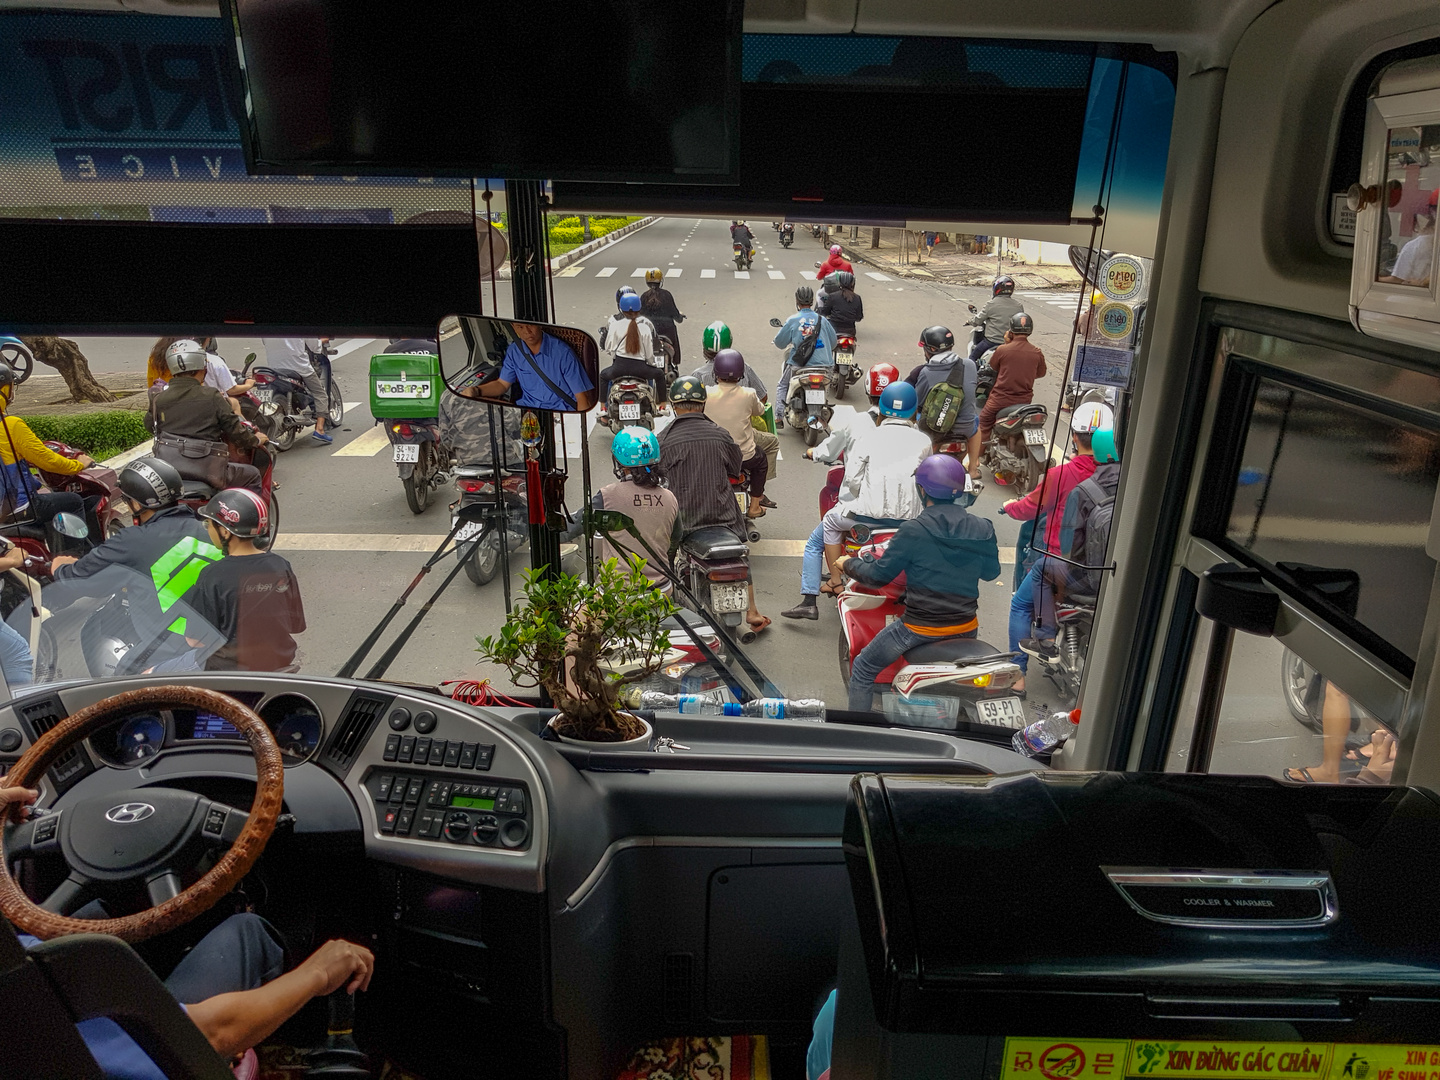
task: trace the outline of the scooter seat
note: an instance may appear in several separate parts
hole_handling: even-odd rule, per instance
[[[201,480],[182,480],[181,499],[211,499],[216,493],[217,489]]]
[[[904,654],[904,661],[911,664],[930,663],[946,663],[961,660],[972,660],[996,655],[1000,650],[982,640],[970,638],[946,638],[920,644]]]
[[[1001,408],[996,415],[997,419],[1004,419],[1029,413],[1044,415],[1046,411],[1044,406],[1028,403],[1022,403]]]
[[[29,521],[25,522],[6,523],[0,526],[0,535],[41,540],[47,539],[47,531],[44,525]]]
[[[721,559],[738,558],[748,555],[748,546],[731,530],[722,526],[713,526],[696,530],[683,539],[682,546],[689,552],[699,558],[709,561]]]

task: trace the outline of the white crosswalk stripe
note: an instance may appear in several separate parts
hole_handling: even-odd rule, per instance
[[[617,271],[617,267],[609,266],[611,267],[605,267],[596,274],[596,278],[606,278],[612,275]]]
[[[632,278],[642,278],[647,271],[648,267],[637,267],[630,276]]]
[[[554,276],[564,278],[572,278],[578,276],[586,268],[582,265],[576,265],[565,268]]]
[[[666,271],[665,277],[669,278],[673,278],[681,276],[683,272],[683,268],[672,267]]]
[[[772,269],[767,271],[768,277],[774,280],[783,280],[786,276],[784,272],[782,271]]]
[[[735,279],[743,279],[748,280],[750,277],[750,272],[747,270],[743,271],[738,269],[734,274]]]
[[[700,276],[702,279],[709,278],[716,278],[716,271],[712,268],[707,268],[700,271]]]
[[[865,276],[877,281],[888,282],[893,279],[882,273],[874,271],[865,271]]]

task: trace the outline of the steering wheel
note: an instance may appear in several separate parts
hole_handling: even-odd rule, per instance
[[[145,787],[128,799],[122,794],[97,795],[0,832],[0,912],[18,928],[44,939],[75,933],[105,933],[134,943],[178,927],[209,909],[244,877],[263,851],[282,809],[284,763],[270,730],[254,712],[228,696],[198,687],[164,685],[134,690],[106,698],[69,716],[33,744],[5,778],[8,785],[31,786],[70,747],[125,713],[171,707],[190,707],[214,713],[233,724],[248,742],[258,768],[256,794],[249,813],[177,788]],[[59,853],[65,858],[70,875],[39,906],[32,902],[11,877],[8,866],[16,858]],[[144,881],[153,907],[131,915],[103,920],[81,920],[69,916],[98,890]],[[208,848],[224,850],[209,871],[183,891],[178,872],[193,865]]]

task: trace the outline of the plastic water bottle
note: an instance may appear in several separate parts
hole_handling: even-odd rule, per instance
[[[1018,753],[1031,757],[1051,750],[1071,737],[1078,728],[1081,711],[1077,708],[1069,711],[1059,711],[1016,732],[1012,739],[1012,747]]]
[[[766,698],[753,700],[743,704],[722,701],[711,694],[695,694],[673,695],[655,691],[643,691],[626,695],[625,704],[631,708],[674,710],[684,715],[739,716],[824,722],[826,708],[825,703],[817,699],[802,699]]]
[[[722,714],[723,701],[717,693],[691,694],[676,695],[650,690],[639,691],[633,688],[622,694],[622,704],[629,708],[653,710],[670,710],[679,712],[684,715]]]
[[[773,719],[805,720],[815,722],[823,722],[825,718],[826,706],[824,702],[818,699],[763,698],[750,701],[741,706],[727,706],[727,709],[734,708],[739,712],[727,712],[727,715],[740,715]]]

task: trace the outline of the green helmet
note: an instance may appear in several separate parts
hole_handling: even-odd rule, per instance
[[[671,384],[669,392],[669,400],[673,403],[705,403],[708,399],[707,391],[703,382],[697,377],[693,375],[686,375],[677,379]]]
[[[703,351],[707,359],[711,359],[721,350],[730,348],[732,344],[732,337],[730,329],[724,322],[718,320],[706,326],[703,332]]]

